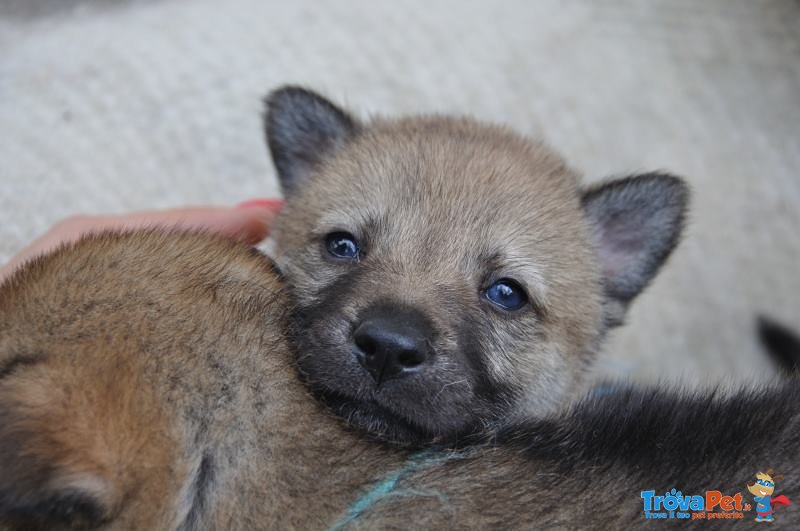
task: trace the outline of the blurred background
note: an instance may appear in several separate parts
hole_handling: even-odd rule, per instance
[[[687,237],[656,281],[633,306],[628,325],[615,332],[598,366],[597,374],[644,380],[678,380],[693,385],[761,381],[775,377],[754,336],[754,314],[765,312],[800,330],[800,3],[794,0],[546,1],[361,1],[321,2],[246,0],[0,0],[0,263],[61,218],[75,213],[102,213],[206,203],[229,203],[278,193],[260,127],[261,96],[286,82],[306,84],[349,106],[361,115],[430,112],[470,114],[546,139],[590,180],[641,170],[665,169],[684,176],[695,191]]]

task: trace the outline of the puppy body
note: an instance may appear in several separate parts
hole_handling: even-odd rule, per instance
[[[248,249],[206,236],[149,234],[95,237],[32,264],[2,287],[0,313],[0,514],[23,527],[32,521],[46,528],[63,522],[96,525],[110,520],[118,528],[153,529],[319,527],[350,501],[351,490],[380,477],[381,468],[369,466],[375,458],[390,465],[401,460],[352,436],[309,400],[290,367],[281,322],[287,307],[277,278],[267,259]],[[326,491],[309,512],[288,509],[300,499],[310,499]],[[354,457],[369,448],[373,455],[363,457],[364,469],[351,467]],[[341,436],[331,440],[332,426]]]
[[[429,528],[636,527],[645,525],[640,490],[679,488],[692,495],[713,488],[730,495],[743,490],[754,471],[771,466],[786,474],[781,486],[789,495],[800,486],[800,391],[795,380],[780,388],[738,394],[726,399],[620,389],[607,397],[588,398],[559,418],[523,423],[459,446],[413,453],[392,449],[358,435],[309,396],[297,373],[283,330],[287,304],[280,281],[267,260],[247,248],[204,235],[147,233],[95,236],[31,263],[0,288],[0,528],[218,529]],[[794,521],[789,507],[772,526],[790,528]]]

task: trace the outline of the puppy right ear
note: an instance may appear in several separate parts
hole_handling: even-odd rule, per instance
[[[289,196],[307,181],[323,159],[342,147],[357,134],[360,127],[359,123],[345,111],[316,93],[296,86],[285,86],[274,91],[265,98],[266,108],[264,118],[264,124],[267,140],[277,172],[280,184],[285,196]]]
[[[682,179],[664,173],[649,173],[605,182],[584,191],[581,199],[584,212],[592,230],[592,239],[601,268],[606,300],[606,322],[611,326],[620,325],[630,303],[645,287],[655,275],[677,245],[684,227],[689,198],[689,189]]]

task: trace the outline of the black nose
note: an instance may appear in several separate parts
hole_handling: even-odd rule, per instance
[[[431,354],[426,326],[410,316],[401,314],[392,316],[371,316],[362,321],[353,333],[354,353],[358,360],[367,370],[378,385],[387,380],[404,376],[417,370],[429,359]]]

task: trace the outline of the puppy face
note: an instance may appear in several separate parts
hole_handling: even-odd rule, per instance
[[[584,195],[579,189],[577,176],[551,150],[508,131],[469,120],[438,117],[378,120],[363,125],[325,99],[301,89],[289,88],[274,92],[268,100],[267,129],[269,143],[288,202],[275,233],[278,263],[292,288],[296,304],[294,332],[298,366],[314,390],[354,425],[388,439],[408,443],[447,439],[519,415],[544,415],[571,395],[607,326],[620,319],[626,303],[641,289],[675,243],[685,199],[670,207],[642,202],[642,190],[651,187],[662,201],[669,187],[686,196],[682,185],[672,177],[650,176]],[[660,213],[672,231],[646,230],[644,217]],[[632,255],[651,258],[650,265],[626,275]],[[654,260],[645,240],[659,236],[661,259]],[[635,209],[609,196],[621,192],[635,200]],[[623,295],[613,291],[628,287]]]

